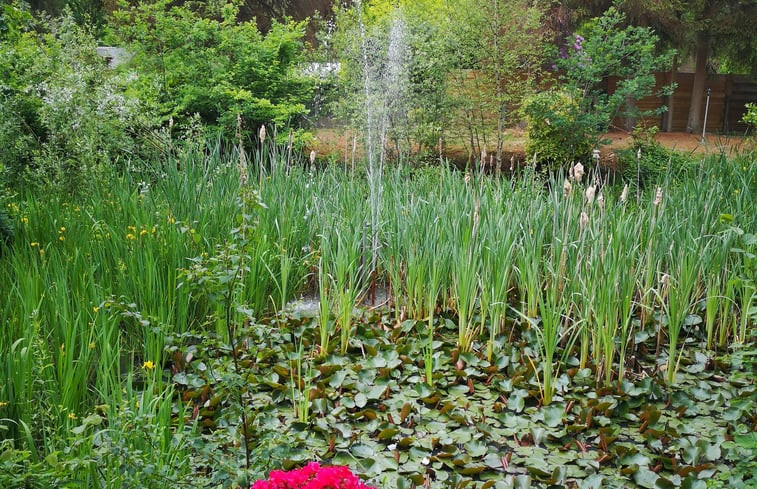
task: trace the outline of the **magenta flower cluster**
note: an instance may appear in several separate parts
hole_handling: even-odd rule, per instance
[[[310,462],[303,468],[290,471],[272,471],[267,480],[260,480],[255,482],[250,489],[375,489],[365,484],[345,466],[321,466],[316,462]]]

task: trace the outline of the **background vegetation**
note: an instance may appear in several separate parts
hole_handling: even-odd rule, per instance
[[[288,468],[315,459],[348,465],[380,487],[683,487],[736,487],[755,483],[755,324],[757,320],[757,216],[753,211],[757,179],[754,151],[696,157],[664,149],[641,131],[633,149],[618,153],[617,172],[597,166],[592,154],[611,119],[653,89],[650,73],[670,66],[672,54],[651,28],[635,26],[644,1],[585,11],[561,2],[543,5],[518,0],[380,1],[333,4],[333,21],[324,20],[317,47],[307,43],[307,24],[279,17],[259,29],[241,2],[4,2],[0,14],[0,322],[0,487],[246,487],[273,468]],[[357,136],[344,159],[305,155],[312,117],[326,113],[350,124]],[[505,129],[527,120],[530,166],[506,165]],[[95,53],[102,41],[124,47],[132,57],[114,68]],[[440,154],[447,143],[465,148],[468,166],[454,170]],[[611,74],[623,77],[615,94],[606,93],[602,81]],[[702,18],[694,7],[675,4],[688,23]],[[296,2],[266,2],[276,17]],[[647,14],[661,22],[673,14],[662,7]]]

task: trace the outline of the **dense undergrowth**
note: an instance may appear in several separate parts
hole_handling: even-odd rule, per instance
[[[395,167],[384,175],[378,250],[371,247],[369,189],[361,170],[347,174],[340,165],[317,169],[271,144],[248,153],[192,150],[165,164],[91,183],[91,191],[75,197],[53,192],[12,195],[4,204],[15,238],[1,257],[0,314],[3,383],[0,387],[0,480],[5,487],[166,487],[167,483],[195,487],[230,487],[265,476],[265,471],[316,459],[353,466],[381,487],[462,487],[474,480],[481,487],[539,487],[543,484],[588,487],[698,487],[754,483],[754,350],[756,250],[754,200],[757,172],[752,155],[704,158],[679,175],[657,171],[642,188],[605,185],[597,176],[572,169],[573,180],[536,175],[527,169],[511,177],[497,178],[440,167]],[[355,305],[386,289],[388,302],[356,309]],[[294,310],[289,303],[303,295],[317,307]]]

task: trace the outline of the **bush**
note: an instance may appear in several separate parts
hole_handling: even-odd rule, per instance
[[[747,103],[746,106],[747,111],[745,113],[742,118],[742,121],[748,125],[753,131],[757,126],[757,104],[753,103]]]
[[[14,231],[7,213],[4,209],[0,208],[0,256],[3,256],[4,248],[11,245],[13,240],[14,235]]]
[[[76,24],[71,14],[67,13],[61,18],[48,22],[32,21],[31,17],[17,16],[24,21],[19,22],[0,39],[0,86],[0,112],[4,113],[0,125],[0,147],[4,148],[4,161],[7,179],[12,183],[51,183],[62,186],[65,192],[81,191],[91,182],[101,178],[109,167],[142,156],[147,147],[140,137],[152,127],[153,119],[142,103],[129,90],[137,78],[135,74],[110,70],[96,51],[97,44],[91,33]],[[14,4],[16,11],[23,11],[19,4]]]
[[[658,143],[654,142],[640,147],[620,150],[616,152],[618,156],[623,177],[627,182],[636,183],[642,187],[669,179],[673,181],[681,181],[690,172],[698,167],[697,161],[689,154],[665,148]]]
[[[590,156],[593,148],[591,136],[597,132],[598,121],[592,120],[591,114],[582,113],[578,98],[565,90],[552,90],[535,95],[526,100],[522,109],[529,128],[525,147],[526,153],[539,161],[558,167],[565,162],[586,161]]]
[[[555,53],[555,67],[560,73],[561,88],[537,95],[524,104],[524,114],[529,123],[527,151],[554,168],[570,163],[578,158],[585,158],[592,148],[596,148],[602,143],[601,136],[609,130],[613,118],[620,116],[638,117],[649,113],[636,110],[628,101],[635,101],[653,93],[656,82],[654,73],[668,66],[672,53],[656,54],[657,37],[651,29],[632,26],[622,27],[625,17],[612,6],[603,16],[589,23],[583,36],[577,35],[568,41],[569,47]],[[619,78],[612,95],[606,91],[606,81],[611,75]]]
[[[122,5],[123,9],[115,12],[110,40],[128,49],[133,55],[132,64],[138,67],[142,75],[131,88],[141,101],[156,108],[163,123],[173,119],[179,128],[197,113],[203,123],[220,131],[224,138],[233,139],[237,130],[237,115],[241,117],[248,130],[255,131],[263,124],[276,125],[279,129],[302,124],[307,113],[306,104],[312,99],[313,79],[305,74],[302,66],[304,49],[302,40],[305,30],[304,23],[274,23],[266,36],[261,35],[254,22],[236,23],[238,8],[234,2],[211,2],[202,11],[183,6],[173,6],[168,0],[141,2],[134,6]],[[295,132],[295,138],[302,142],[304,133]],[[282,137],[288,137],[288,131],[281,131]]]

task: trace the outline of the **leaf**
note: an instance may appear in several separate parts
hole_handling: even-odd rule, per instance
[[[366,406],[368,400],[366,396],[366,395],[361,392],[357,394],[356,394],[354,398],[355,405],[359,408],[362,408]]]
[[[561,425],[565,416],[565,408],[561,405],[557,404],[553,404],[542,408],[542,411],[544,416],[544,420],[548,427],[553,428]]]
[[[370,459],[374,458],[376,454],[375,450],[367,445],[363,444],[355,444],[350,447],[350,453],[355,456],[361,458]]]
[[[398,432],[399,434],[399,430],[395,428],[386,428],[379,432],[379,434],[375,437],[379,440],[385,440],[393,438]]]
[[[656,483],[659,476],[655,473],[650,470],[646,467],[641,467],[633,476],[634,482],[640,486],[645,488],[652,489],[656,488]]]

